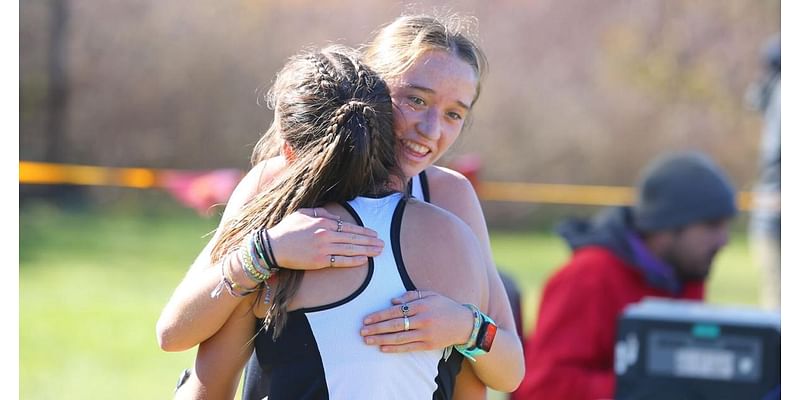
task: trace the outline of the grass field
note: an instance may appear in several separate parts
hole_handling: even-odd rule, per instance
[[[191,365],[194,352],[166,353],[158,349],[154,327],[160,311],[191,261],[206,241],[202,236],[214,228],[214,220],[196,217],[188,211],[178,210],[129,214],[110,212],[67,214],[42,206],[22,208],[20,214],[20,399],[168,399],[180,370]],[[524,294],[525,330],[532,328],[540,287],[550,272],[567,258],[567,248],[556,238],[548,233],[492,231],[492,245],[497,265],[516,279]],[[758,296],[757,275],[742,236],[736,236],[731,245],[719,257],[709,290],[710,301],[717,303],[756,304]]]

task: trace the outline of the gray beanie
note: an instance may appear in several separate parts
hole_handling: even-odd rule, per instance
[[[723,171],[711,159],[700,153],[692,152],[669,154],[654,161],[643,171],[638,182],[638,200],[633,209],[634,224],[638,230],[649,232],[677,228],[698,222],[734,216],[737,212],[736,205],[736,192]]]

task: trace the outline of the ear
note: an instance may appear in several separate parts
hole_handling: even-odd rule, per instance
[[[282,153],[287,161],[287,162],[291,162],[295,160],[295,155],[293,150],[291,146],[285,141],[283,141],[282,146]]]

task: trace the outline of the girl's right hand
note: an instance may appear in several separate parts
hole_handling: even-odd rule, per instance
[[[329,267],[352,267],[367,264],[368,258],[379,255],[385,243],[377,237],[377,232],[370,229],[342,221],[340,231],[337,231],[339,224],[339,218],[321,207],[301,209],[287,216],[278,224],[268,230],[271,245],[278,264],[282,268],[298,270],[311,270]]]

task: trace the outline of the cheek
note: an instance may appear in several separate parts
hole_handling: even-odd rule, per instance
[[[408,115],[403,113],[403,111],[398,107],[396,107],[393,112],[393,128],[395,135],[399,138],[403,138],[404,134],[407,129],[408,121]]]
[[[457,127],[453,127],[445,130],[441,136],[440,150],[445,151],[457,140],[461,132],[461,126]]]

